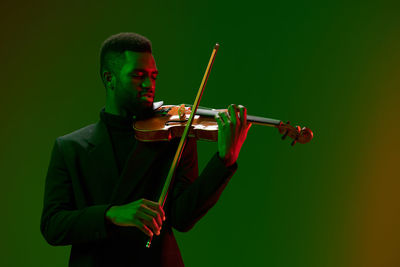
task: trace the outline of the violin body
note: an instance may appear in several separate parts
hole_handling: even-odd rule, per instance
[[[168,141],[174,138],[177,138],[182,136],[186,123],[189,118],[191,110],[190,107],[173,105],[163,105],[155,110],[155,115],[148,119],[135,122],[133,126],[135,133],[135,138],[140,141],[146,142],[163,141]],[[212,141],[218,141],[218,127],[217,123],[213,117],[194,115],[194,119],[191,127],[189,131],[189,137],[196,138],[197,140]]]

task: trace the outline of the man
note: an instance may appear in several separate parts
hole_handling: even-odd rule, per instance
[[[158,72],[152,53],[150,41],[143,36],[133,33],[120,33],[110,37],[103,43],[100,54],[100,74],[106,90],[106,106],[100,111],[100,121],[68,134],[57,138],[53,149],[46,179],[43,211],[41,219],[41,232],[48,243],[55,246],[62,245],[72,245],[69,266],[184,266],[172,229],[187,231],[215,204],[230,178],[238,167],[236,161],[250,125],[246,121],[246,110],[243,106],[230,105],[228,113],[221,113],[215,117],[219,125],[218,138],[218,150],[199,176],[198,171],[196,142],[189,137],[182,155],[168,197],[163,209],[157,202],[179,140],[174,140],[167,142],[140,142],[134,139],[132,125],[135,120],[147,117],[152,115],[156,80]],[[144,246],[149,237],[153,237],[152,245],[149,249]]]

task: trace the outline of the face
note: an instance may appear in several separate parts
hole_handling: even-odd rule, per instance
[[[125,60],[121,62],[122,66],[120,72],[115,74],[116,75],[115,88],[115,104],[122,114],[131,115],[136,115],[140,116],[140,114],[152,109],[155,93],[156,77],[157,79],[158,72],[153,55],[149,52],[142,52],[124,51]]]

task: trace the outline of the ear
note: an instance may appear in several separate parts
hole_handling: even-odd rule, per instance
[[[103,72],[102,76],[104,84],[106,88],[107,89],[114,90],[115,88],[115,77],[111,72],[107,71],[103,71]]]

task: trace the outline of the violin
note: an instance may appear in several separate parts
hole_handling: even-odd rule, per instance
[[[192,110],[192,106],[187,104],[175,105],[164,105],[162,101],[153,104],[154,116],[144,120],[136,121],[133,126],[135,133],[135,138],[140,141],[146,142],[161,141],[170,141],[171,139],[181,137]],[[188,137],[194,138],[205,141],[218,141],[218,126],[214,116],[220,112],[227,112],[227,109],[213,109],[198,106],[192,124],[189,130]],[[247,115],[247,121],[254,124],[268,126],[277,128],[283,139],[287,137],[293,139],[291,145],[298,143],[304,144],[309,142],[313,137],[313,132],[307,127],[294,126],[290,125],[290,122],[284,123],[280,120],[273,119],[249,115]]]

